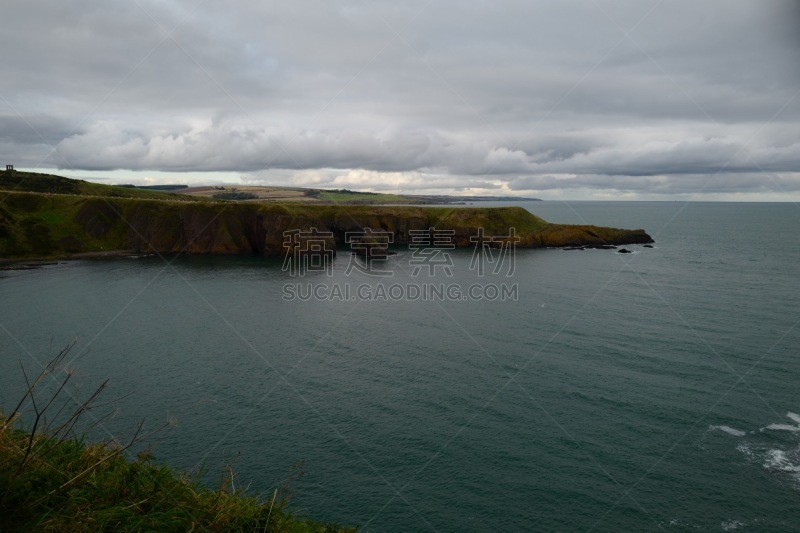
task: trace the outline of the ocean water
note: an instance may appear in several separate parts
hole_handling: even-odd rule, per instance
[[[203,468],[210,483],[217,478],[220,464],[229,462],[256,494],[267,495],[290,479],[291,508],[316,518],[361,526],[363,531],[800,531],[800,257],[800,207],[792,204],[609,202],[536,202],[521,204],[548,221],[646,229],[656,241],[653,249],[630,245],[632,255],[609,251],[520,250],[493,258],[500,271],[479,275],[472,250],[451,251],[431,273],[413,249],[399,249],[376,274],[341,252],[326,270],[293,277],[275,259],[190,257],[77,261],[30,271],[0,272],[0,406],[10,410],[22,389],[20,363],[33,372],[59,347],[77,338],[70,360],[81,388],[70,393],[82,398],[103,379],[110,378],[106,399],[118,398],[116,415],[94,431],[97,436],[129,435],[141,417],[153,428],[170,418],[173,427],[154,436],[149,443],[156,456],[182,470]],[[456,287],[442,298],[409,298],[416,288]],[[508,298],[494,297],[504,285]]]

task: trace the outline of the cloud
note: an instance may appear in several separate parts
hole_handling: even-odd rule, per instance
[[[795,1],[759,3],[742,0],[651,2],[612,0],[575,4],[559,2],[362,2],[224,3],[70,0],[43,9],[28,2],[9,0],[0,6],[4,26],[0,46],[15,51],[0,58],[4,84],[0,94],[0,157],[17,165],[93,171],[230,172],[291,181],[293,176],[333,176],[352,188],[442,190],[484,189],[523,190],[530,185],[576,187],[668,194],[688,188],[688,176],[726,176],[719,187],[758,192],[778,174],[791,176],[799,164],[800,72],[798,65],[800,9]],[[552,176],[574,176],[577,181],[552,180]]]
[[[128,131],[120,124],[102,122],[83,133],[70,136],[57,145],[58,153],[50,158],[54,164],[98,170],[119,168],[119,163],[125,161],[126,167],[141,170],[163,169],[177,171],[201,168],[208,171],[231,170],[250,172],[273,169],[354,168],[377,172],[418,171],[454,175],[482,175],[501,176],[525,174],[575,173],[638,176],[713,173],[751,173],[761,171],[792,171],[800,166],[800,142],[765,143],[765,137],[748,138],[745,131],[725,130],[702,132],[707,128],[624,128],[584,131],[574,134],[534,135],[521,146],[504,146],[477,135],[395,130],[364,131],[353,129],[287,132],[279,130],[256,130],[222,123],[191,126],[174,133]],[[782,131],[768,128],[767,141],[782,137]]]
[[[509,184],[509,188],[514,191],[542,191],[588,189],[632,192],[656,195],[681,195],[685,194],[698,195],[713,193],[795,193],[800,191],[800,173],[788,173],[779,175],[747,174],[730,175],[710,174],[689,174],[678,176],[614,176],[602,175],[552,176],[531,176],[512,180]]]

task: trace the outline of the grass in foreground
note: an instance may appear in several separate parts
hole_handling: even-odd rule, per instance
[[[353,530],[294,516],[285,509],[286,500],[277,490],[267,502],[248,495],[235,485],[233,472],[225,476],[216,490],[211,490],[185,475],[176,475],[169,467],[156,464],[149,452],[142,452],[134,459],[127,459],[123,453],[142,439],[141,426],[127,445],[110,443],[89,444],[73,433],[80,418],[91,409],[104,384],[85,402],[62,417],[64,403],[60,398],[72,374],[55,372],[68,348],[32,382],[26,380],[28,391],[9,416],[0,415],[0,531],[235,531],[328,532]],[[20,409],[29,403],[33,412],[31,429],[18,429]],[[51,390],[46,395],[37,395],[37,387]]]

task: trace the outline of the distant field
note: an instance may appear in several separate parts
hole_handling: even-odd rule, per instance
[[[280,200],[291,199],[297,201],[304,201],[304,199],[315,200],[305,191],[314,191],[309,189],[286,188],[282,187],[256,186],[205,186],[201,187],[192,187],[182,190],[183,193],[195,196],[212,197],[226,193],[249,193],[256,196],[258,200]]]
[[[328,201],[338,203],[347,203],[355,201],[367,203],[414,203],[414,196],[409,196],[374,193],[366,193],[351,191],[337,191],[323,190],[319,192],[319,200]]]
[[[333,190],[264,186],[205,186],[203,187],[194,187],[180,190],[185,194],[211,198],[227,194],[248,193],[257,197],[246,201],[282,201],[305,203],[365,204],[380,204],[395,203],[400,204],[431,203],[427,197],[420,197],[409,195],[384,194],[344,190]]]

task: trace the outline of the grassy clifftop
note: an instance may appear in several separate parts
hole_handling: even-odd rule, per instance
[[[102,444],[89,445],[74,439],[58,439],[14,429],[0,415],[0,531],[186,531],[338,532],[356,530],[297,517],[285,511],[285,501],[262,500],[239,491],[229,483],[216,490],[205,488],[200,483],[175,474],[169,467],[157,464],[148,453],[142,453],[130,461],[112,447]]]
[[[14,187],[0,190],[0,258],[62,257],[80,253],[125,250],[137,252],[283,255],[284,231],[314,229],[332,233],[331,246],[345,248],[345,233],[371,228],[392,233],[396,244],[409,243],[409,230],[452,230],[452,243],[459,247],[473,246],[470,239],[482,227],[486,236],[507,236],[513,227],[521,247],[538,247],[644,243],[652,241],[643,230],[636,230],[551,224],[519,207],[496,208],[314,205],[267,203],[235,203],[189,200],[174,194],[96,185],[65,178],[37,180],[35,175]],[[50,187],[50,193],[39,190],[20,191],[21,186],[33,189]],[[87,189],[105,194],[84,194]],[[52,187],[69,192],[52,192]]]
[[[90,444],[84,440],[84,428],[90,429],[110,415],[98,413],[113,403],[99,400],[109,381],[104,382],[82,399],[77,399],[80,387],[72,388],[75,372],[69,367],[75,361],[68,356],[76,343],[71,343],[43,365],[38,373],[24,373],[26,390],[8,413],[0,412],[0,532],[53,531],[257,531],[290,532],[333,532],[354,530],[297,516],[287,510],[290,495],[288,481],[270,491],[269,499],[252,495],[237,478],[230,466],[223,464],[218,487],[210,488],[200,484],[200,473],[178,475],[167,466],[156,463],[144,444],[156,433],[167,428],[168,423],[156,429],[143,430],[144,422],[140,423],[130,437],[112,437]]]

